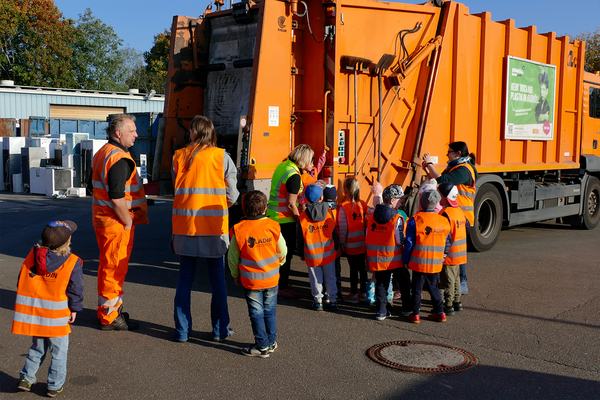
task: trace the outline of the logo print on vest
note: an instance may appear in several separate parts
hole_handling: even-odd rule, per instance
[[[432,228],[428,226],[426,226],[425,230],[425,234],[428,235],[432,232]]]
[[[254,247],[256,242],[255,238],[251,237],[250,236],[248,240],[247,243],[248,241],[248,245],[251,249],[252,248]]]
[[[355,220],[358,218],[358,214],[355,212],[353,212],[352,216],[354,221]]]

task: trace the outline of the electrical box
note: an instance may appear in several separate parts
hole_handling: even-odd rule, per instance
[[[339,164],[348,164],[347,143],[348,130],[339,130],[338,132],[337,143],[338,153],[337,155]]]

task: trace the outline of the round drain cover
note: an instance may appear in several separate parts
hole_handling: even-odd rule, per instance
[[[426,374],[439,374],[455,372],[459,372],[473,367],[478,364],[477,358],[471,353],[456,347],[436,343],[416,341],[395,341],[376,345],[370,348],[367,352],[368,357],[374,361],[386,366],[405,371]]]

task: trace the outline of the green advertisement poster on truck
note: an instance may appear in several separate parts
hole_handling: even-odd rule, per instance
[[[516,140],[553,140],[554,136],[556,66],[540,63],[529,60],[508,56],[507,59],[505,139]]]

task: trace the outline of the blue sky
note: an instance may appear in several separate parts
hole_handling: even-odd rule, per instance
[[[86,8],[90,8],[93,15],[112,27],[125,44],[141,52],[151,49],[154,35],[170,28],[174,14],[197,17],[202,14],[210,0],[53,0],[66,18],[78,19],[78,14],[83,14]],[[461,2],[469,7],[470,13],[491,12],[492,21],[501,21],[514,18],[516,27],[537,26],[537,33],[556,32],[559,37],[565,34],[575,35],[587,31],[594,32],[600,25],[600,0],[466,0]],[[403,2],[415,4],[423,3],[424,0],[408,0]]]

